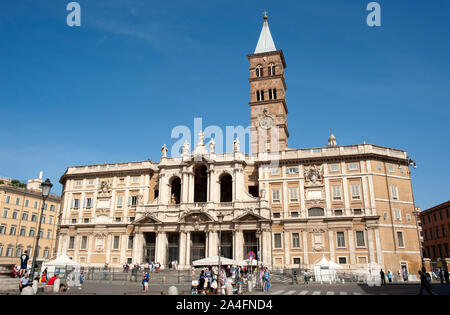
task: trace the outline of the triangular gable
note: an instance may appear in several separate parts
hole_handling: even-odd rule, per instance
[[[269,221],[268,219],[261,216],[255,213],[251,212],[246,212],[246,213],[232,220],[232,222],[235,222],[240,221],[238,222],[247,221]]]
[[[215,221],[209,214],[196,210],[185,213],[178,221],[179,223],[196,222],[211,222]]]
[[[147,216],[142,217],[132,223],[135,224],[158,224],[162,223],[162,222],[154,217],[155,216],[149,215],[145,215]]]

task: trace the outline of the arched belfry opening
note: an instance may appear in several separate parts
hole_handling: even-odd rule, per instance
[[[207,202],[207,194],[208,180],[207,167],[204,165],[198,165],[194,170],[195,181],[194,190],[194,202]]]
[[[181,179],[178,177],[176,177],[171,180],[171,190],[170,203],[173,204],[180,204],[181,190]]]
[[[220,201],[223,202],[232,202],[232,176],[228,174],[223,174],[220,178]]]

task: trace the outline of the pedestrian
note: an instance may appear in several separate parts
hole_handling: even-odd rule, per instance
[[[438,274],[440,279],[440,283],[443,284],[444,284],[444,276],[442,270],[443,269],[439,269],[439,273]]]
[[[205,282],[205,274],[203,270],[202,269],[200,276],[197,289],[198,289],[198,294],[202,294],[204,290]]]
[[[264,277],[264,287],[263,291],[268,293],[271,285],[271,277],[269,269],[266,267],[265,266]]]
[[[435,295],[432,290],[430,282],[430,276],[426,271],[425,267],[423,267],[421,271],[419,269],[418,273],[420,277],[421,285],[419,295],[423,295],[423,291],[424,289],[431,295]]]
[[[304,274],[304,284],[308,284],[309,282],[309,277],[307,272],[305,269]]]
[[[104,280],[108,279],[107,278],[108,268],[108,263],[105,263],[103,272],[104,274]]]
[[[146,292],[148,291],[149,279],[149,274],[148,272],[144,272],[142,283],[143,287],[143,291]]]
[[[447,268],[445,268],[444,275],[445,280],[446,284],[450,284],[449,272]]]
[[[298,271],[294,270],[293,277],[294,282],[297,284],[298,284],[298,281],[297,272]]]
[[[20,280],[19,285],[20,292],[22,292],[23,288],[24,288],[31,285],[31,283],[27,273],[26,272]]]
[[[27,268],[29,257],[27,249],[26,251],[25,249],[24,254],[21,255],[20,260],[21,263],[20,266],[19,276],[21,277],[25,276],[23,275],[27,272]]]
[[[47,281],[47,269],[46,267],[42,274],[40,279],[40,283],[46,283]]]
[[[387,275],[389,283],[392,283],[392,272],[389,270]]]
[[[381,284],[383,284],[381,285],[386,284],[385,278],[385,274],[382,268],[380,271]]]
[[[57,273],[55,273],[54,276],[49,279],[47,283],[49,285],[54,285],[55,280],[58,279],[59,274]]]

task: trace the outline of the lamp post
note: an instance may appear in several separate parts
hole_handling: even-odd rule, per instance
[[[222,270],[221,259],[221,225],[223,222],[224,215],[220,212],[217,216],[219,225],[219,255],[218,261],[219,265],[218,278],[218,284],[219,294],[222,294],[221,281],[221,274]]]
[[[260,280],[260,275],[259,277],[260,271],[260,267],[259,269],[261,257],[260,252],[260,246],[261,232],[259,228],[256,232],[257,242],[257,278],[257,283],[258,289],[261,285]]]
[[[45,203],[50,193],[50,191],[53,185],[48,178],[47,180],[41,184],[42,189],[42,193],[43,203],[41,209],[41,214],[39,220],[38,228],[35,245],[33,252],[33,257],[31,271],[30,276],[31,274],[31,281],[33,281],[34,277],[35,266],[37,258],[37,252],[39,247],[40,233],[42,221],[43,212],[45,207]]]
[[[415,217],[416,219],[416,227],[418,239],[419,248],[421,263],[421,267],[424,267],[423,255],[422,251],[422,247],[418,225],[418,221],[419,211],[416,210],[415,201],[413,191],[412,181],[411,176],[411,171],[410,174],[410,181],[412,197],[413,201],[413,205],[414,209],[412,213]],[[408,160],[409,165],[415,169],[417,169],[417,166],[415,161],[411,159]]]

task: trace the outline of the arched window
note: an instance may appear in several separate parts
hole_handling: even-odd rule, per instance
[[[170,203],[173,204],[180,204],[181,188],[181,180],[179,177],[175,177],[177,178],[172,179],[171,184],[171,188]]]
[[[263,67],[260,65],[259,64],[256,68],[256,77],[263,77]]]
[[[268,72],[269,76],[274,76],[275,74],[275,65],[272,63],[271,63],[268,68]]]
[[[275,89],[273,89],[273,99],[277,99],[277,90]]]
[[[260,90],[256,91],[257,101],[260,101],[261,99],[260,95],[260,91],[258,91]]]
[[[206,202],[207,200],[207,189],[208,183],[207,172],[207,168],[205,165],[201,165],[197,167],[196,167],[194,171],[195,180],[194,191],[194,202]]]
[[[314,208],[310,208],[308,211],[308,216],[310,217],[314,217],[325,216],[325,212],[323,208],[320,208],[316,207]]]
[[[227,174],[224,174],[220,179],[220,193],[221,191],[220,197],[220,201],[223,202],[232,202],[232,179],[231,175]]]
[[[261,95],[261,101],[264,101],[264,90],[262,90],[260,91]]]

